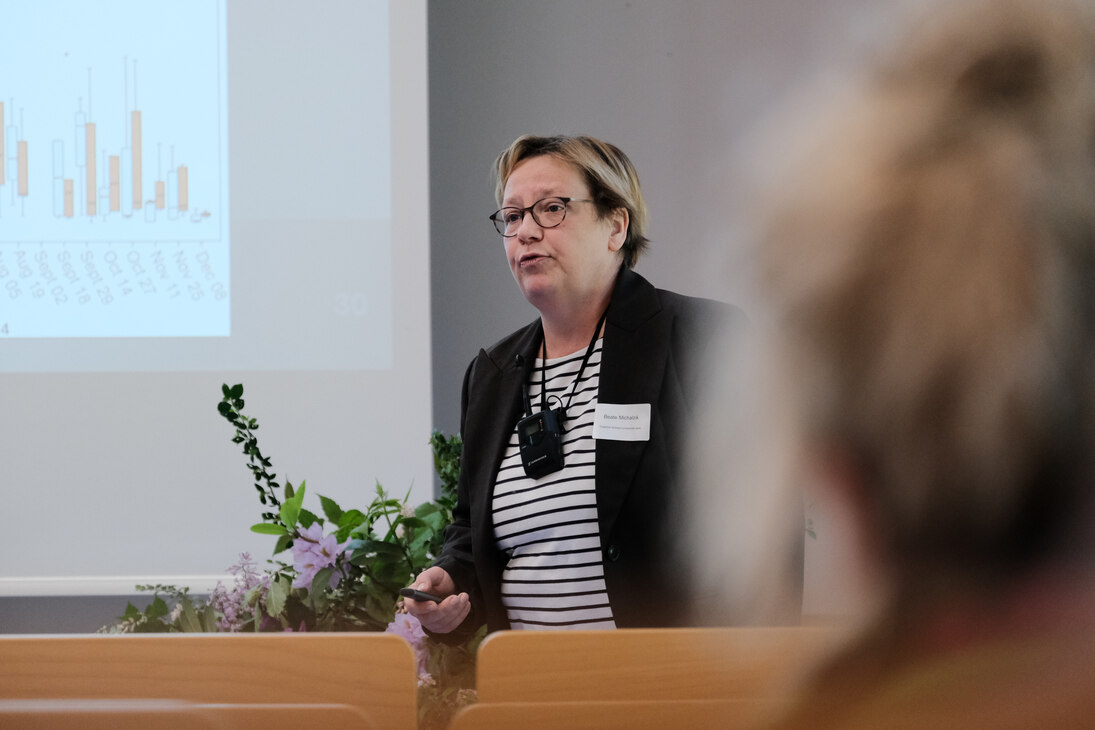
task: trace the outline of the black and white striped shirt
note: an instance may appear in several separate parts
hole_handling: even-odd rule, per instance
[[[564,469],[534,480],[525,475],[519,451],[516,428],[512,433],[499,470],[492,503],[496,542],[509,557],[502,581],[502,597],[512,629],[595,629],[616,628],[606,590],[600,541],[595,483],[595,446],[593,428],[598,389],[602,343],[599,338],[576,388],[574,384],[586,349],[561,358],[536,361],[529,383],[529,394],[535,410],[540,407],[541,365],[545,367],[549,409],[568,404],[563,441]]]

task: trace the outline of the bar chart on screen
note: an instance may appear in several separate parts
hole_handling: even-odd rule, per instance
[[[224,0],[197,0],[169,10],[141,1],[48,0],[8,4],[0,30],[0,338],[229,336],[231,307],[228,178],[228,119]]]

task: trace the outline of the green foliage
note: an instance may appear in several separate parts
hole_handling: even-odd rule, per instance
[[[459,434],[447,437],[439,431],[434,430],[430,439],[430,444],[433,452],[434,468],[441,482],[442,492],[442,500],[450,501],[455,504],[458,483],[461,465],[460,460],[462,448],[462,440]]]
[[[145,609],[141,611],[129,602],[117,625],[103,628],[103,633],[179,633],[212,632],[217,630],[216,619],[212,606],[202,601],[196,602],[189,594],[189,589],[163,585],[137,585],[136,589],[143,592],[153,592],[153,599]],[[174,608],[170,609],[161,594],[168,597],[174,604]]]
[[[331,566],[315,576],[309,588],[289,588],[298,574],[291,563],[275,560],[277,577],[264,600],[255,601],[252,624],[261,628],[321,630],[383,630],[390,621],[399,600],[398,590],[431,564],[443,545],[445,527],[451,522],[460,467],[461,437],[448,437],[435,430],[430,439],[436,469],[443,490],[438,500],[410,506],[407,495],[402,500],[391,497],[378,482],[374,497],[365,511],[344,508],[328,496],[318,495],[319,514],[305,508],[306,485],[303,481],[298,488],[286,481],[283,491],[271,469],[271,460],[262,454],[257,438],[258,420],[244,414],[243,385],[225,385],[217,411],[234,427],[233,443],[242,445],[262,505],[272,508],[262,514],[262,521],[250,527],[253,532],[278,537],[273,550],[275,557],[291,548],[305,530],[317,524],[340,544],[348,542],[348,550]],[[337,579],[333,587],[326,582],[333,576]]]
[[[222,388],[223,397],[218,406],[218,411],[236,430],[231,442],[242,445],[242,451],[248,458],[248,467],[254,476],[254,486],[259,494],[260,502],[276,510],[280,510],[280,504],[275,492],[279,487],[275,474],[266,470],[272,466],[271,461],[263,455],[258,446],[258,441],[254,433],[260,426],[255,418],[247,418],[241,413],[245,405],[242,383],[231,386],[224,384]],[[278,512],[271,511],[261,514],[264,521],[282,524]]]
[[[218,411],[235,430],[231,442],[241,447],[263,510],[260,521],[250,531],[275,537],[269,567],[261,574],[245,554],[233,569],[237,584],[229,590],[220,584],[208,600],[191,598],[187,588],[159,585],[136,587],[153,593],[153,599],[143,611],[129,604],[117,624],[101,629],[107,633],[250,631],[385,631],[399,607],[398,591],[434,561],[443,546],[445,528],[451,523],[460,471],[461,438],[434,431],[430,437],[435,469],[442,486],[439,498],[416,505],[408,503],[409,492],[401,499],[390,496],[378,482],[366,509],[345,508],[329,497],[317,494],[318,509],[311,511],[304,502],[311,495],[305,483],[280,485],[257,441],[258,420],[244,414],[243,385],[223,386]],[[474,657],[486,628],[464,645],[448,646],[427,638],[423,645],[428,653],[428,674],[420,684],[420,725],[424,728],[444,728],[456,710],[474,699]],[[313,549],[331,559],[312,576],[303,574],[295,555]]]

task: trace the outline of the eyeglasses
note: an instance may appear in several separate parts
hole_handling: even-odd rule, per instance
[[[536,202],[532,205],[524,208],[514,207],[504,207],[489,216],[498,232],[505,237],[512,237],[516,235],[526,213],[530,213],[537,225],[543,228],[554,228],[561,224],[565,218],[568,204],[574,202],[594,202],[588,199],[574,199],[566,197],[547,197]]]

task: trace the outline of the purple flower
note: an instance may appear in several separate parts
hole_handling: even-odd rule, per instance
[[[406,640],[416,649],[421,647],[426,636],[425,632],[419,620],[415,616],[405,613],[397,613],[392,622],[387,625],[386,633],[393,633],[400,636]]]
[[[392,622],[387,625],[386,633],[394,633],[406,640],[413,649],[418,663],[417,670],[420,682],[429,677],[427,669],[429,657],[428,649],[425,642],[426,634],[420,622],[415,616],[404,613],[397,613]]]
[[[248,600],[252,590],[267,583],[269,578],[258,570],[251,556],[246,552],[240,554],[240,562],[226,569],[235,576],[233,588],[227,589],[219,580],[210,597],[210,602],[218,614],[217,625],[219,630],[229,632],[239,631],[251,617],[253,612]]]
[[[339,545],[334,535],[322,536],[322,526],[318,522],[299,532],[291,549],[294,562],[294,567],[298,574],[293,583],[292,587],[310,589],[315,576],[321,569],[335,564],[339,555],[343,552],[349,543],[349,539]],[[333,588],[343,576],[336,570],[331,576],[329,588]]]

